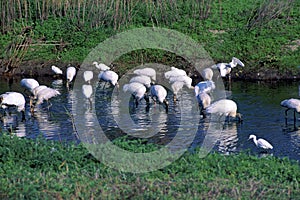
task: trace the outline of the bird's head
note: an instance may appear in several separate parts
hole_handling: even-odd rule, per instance
[[[249,140],[256,138],[256,136],[252,134],[251,134],[248,139]]]

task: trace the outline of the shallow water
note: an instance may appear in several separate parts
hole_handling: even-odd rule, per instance
[[[61,92],[60,96],[51,99],[51,105],[48,109],[47,102],[38,107],[32,116],[28,111],[28,104],[26,108],[26,121],[21,121],[20,114],[14,112],[10,115],[1,110],[2,119],[0,123],[0,128],[16,134],[21,137],[35,138],[41,136],[49,140],[70,141],[80,141],[94,143],[107,139],[111,140],[120,136],[127,135],[137,138],[146,138],[151,142],[166,145],[171,149],[184,149],[188,147],[192,149],[201,145],[218,151],[227,154],[248,150],[256,154],[261,154],[252,141],[247,140],[250,134],[254,134],[269,141],[275,147],[269,153],[279,157],[287,157],[300,161],[300,132],[297,128],[300,124],[299,120],[294,128],[292,110],[289,114],[288,123],[285,123],[284,113],[285,109],[280,106],[280,102],[285,99],[298,96],[298,82],[255,82],[233,81],[231,87],[231,92],[229,98],[237,102],[239,111],[243,116],[243,122],[221,123],[211,118],[201,119],[194,95],[192,90],[184,89],[179,96],[177,104],[173,103],[171,92],[167,95],[170,103],[168,114],[162,105],[151,103],[150,107],[147,107],[145,101],[141,101],[137,109],[130,100],[130,95],[124,94],[120,88],[114,90],[102,84],[93,86],[94,95],[90,101],[83,97],[80,88],[67,89],[64,81],[58,81],[50,77],[37,79],[42,84],[55,88]],[[19,85],[20,78],[8,80],[1,76],[0,83],[0,94],[9,91],[25,92]]]

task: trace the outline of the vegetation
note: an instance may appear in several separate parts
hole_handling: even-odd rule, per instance
[[[300,195],[299,188],[300,172],[298,163],[292,162],[287,159],[281,159],[273,157],[258,158],[245,153],[227,156],[213,153],[201,159],[197,153],[186,153],[179,159],[167,167],[153,172],[142,174],[125,173],[109,168],[93,158],[82,145],[66,144],[42,139],[32,140],[19,138],[4,133],[0,137],[0,199],[48,199],[52,198],[67,199],[100,199],[104,198],[115,199],[155,199],[159,198],[170,199],[191,199],[195,198],[214,199],[299,199]],[[129,140],[117,139],[116,144],[126,148],[138,151],[148,150],[158,148],[153,145]]]
[[[289,73],[298,74],[297,66],[299,66],[299,35],[300,31],[299,15],[300,2],[292,0],[245,0],[233,2],[229,0],[217,0],[201,1],[195,0],[187,1],[177,0],[173,1],[135,0],[119,0],[115,1],[103,0],[82,1],[34,0],[11,0],[0,3],[1,17],[1,28],[0,45],[4,47],[1,55],[2,65],[6,67],[6,72],[13,72],[15,68],[20,66],[21,61],[46,60],[68,62],[81,62],[91,50],[95,46],[105,39],[121,31],[146,26],[164,27],[176,30],[186,34],[202,44],[216,62],[230,60],[232,56],[236,56],[243,60],[247,66],[244,72],[257,71],[268,69],[274,70],[280,73]],[[151,52],[137,51],[123,57],[124,60],[115,61],[120,69],[125,66],[132,65],[133,57],[137,63],[145,62],[154,58],[163,63],[166,54],[157,53],[157,51]]]

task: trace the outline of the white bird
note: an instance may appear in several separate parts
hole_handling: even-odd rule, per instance
[[[295,110],[294,111],[294,122],[296,122],[296,112],[298,112],[299,114],[300,110],[300,100],[298,99],[290,98],[292,99],[287,99],[282,101],[281,104],[281,106],[287,108],[285,112],[285,118],[287,118],[288,111],[291,109]]]
[[[190,89],[194,89],[195,88],[191,85],[192,83],[192,79],[190,77],[186,76],[172,76],[171,78],[170,76],[169,82],[171,85],[171,86],[173,93],[173,99],[175,103],[177,99],[177,96],[179,92],[183,87],[184,86],[185,86]]]
[[[165,78],[170,79],[171,77],[182,76],[187,76],[186,72],[184,70],[176,68],[177,67],[171,67],[171,70],[166,72],[165,72],[164,76],[165,74]]]
[[[21,93],[15,92],[7,92],[5,93],[0,95],[0,105],[3,109],[7,109],[9,107],[16,107],[17,109],[17,111],[22,113],[22,119],[25,119],[25,104],[26,102],[24,97]]]
[[[53,65],[54,66],[51,66],[52,71],[56,74],[58,75],[62,75],[63,73],[63,71],[59,68]]]
[[[66,73],[67,83],[73,82],[72,81],[74,78],[76,74],[76,68],[72,66],[71,66],[67,68]]]
[[[205,92],[200,92],[197,96],[196,94],[196,99],[197,99],[200,111],[200,115],[204,116],[202,117],[205,118],[206,118],[206,114],[205,114],[204,110],[211,105],[211,99],[210,95],[209,95]]]
[[[146,90],[147,90],[143,83],[136,82],[132,82],[128,84],[125,84],[123,87],[123,91],[126,92],[130,92],[134,98],[135,100],[135,104],[137,108],[139,101],[143,99],[143,97],[146,101],[148,105],[149,102],[149,99],[147,93],[146,95]]]
[[[106,65],[102,63],[97,64],[99,63],[95,61],[94,60],[93,65],[96,65],[94,66],[102,71],[109,70],[111,70],[109,69],[111,68]]]
[[[90,83],[90,82],[93,78],[93,72],[91,71],[85,71],[83,74],[84,80],[89,83]]]
[[[37,82],[35,79],[29,78],[25,78],[20,81],[21,86],[32,93],[33,89],[39,86],[38,80]]]
[[[229,79],[230,77],[230,73],[232,69],[233,68],[237,66],[238,65],[242,66],[243,68],[244,66],[244,65],[240,60],[235,57],[233,57],[231,62],[229,63],[219,63],[215,65],[212,66],[212,68],[218,68],[220,71],[221,77],[224,77],[229,74]]]
[[[150,68],[146,67],[148,68],[137,69],[133,71],[134,74],[139,75],[144,75],[149,77],[154,81],[156,81],[156,71],[152,68]]]
[[[216,87],[214,82],[212,81],[203,81],[199,82],[194,88],[195,94],[197,96],[200,92],[211,93]]]
[[[151,86],[151,78],[149,76],[141,75],[137,75],[139,76],[135,76],[130,79],[129,83],[137,82],[143,84],[145,87],[150,88]]]
[[[50,107],[49,104],[49,99],[56,96],[60,95],[60,92],[52,88],[50,88],[46,86],[43,85],[38,87],[33,90],[34,96],[34,97],[30,99],[30,103],[31,111],[32,112],[34,111],[34,107],[37,105],[41,104],[44,100],[46,100],[48,105],[48,109]],[[37,99],[37,100],[34,105],[32,102],[33,99]]]
[[[217,113],[221,116],[225,115],[227,117],[231,117],[239,121],[243,120],[242,119],[242,117],[240,113],[237,113],[237,104],[232,100],[226,99],[222,99],[215,102],[208,107],[206,108],[206,112],[209,113]]]
[[[265,150],[269,149],[273,149],[273,147],[269,142],[264,139],[261,138],[257,140],[255,135],[250,135],[248,140],[253,139],[253,141],[258,148],[261,148]]]
[[[114,86],[118,86],[118,78],[119,78],[118,74],[113,71],[109,70],[105,70],[107,71],[101,71],[98,76],[98,79],[103,81],[108,82]]]
[[[90,98],[93,92],[93,89],[91,85],[87,85],[86,84],[82,85],[82,91],[85,97],[88,99]]]
[[[163,86],[159,85],[152,85],[150,88],[150,92],[153,99],[155,98],[155,99],[159,101],[159,103],[161,103],[165,105],[165,108],[168,113],[168,108],[169,104],[167,100],[166,99],[167,95],[167,91],[166,90]]]
[[[206,80],[207,81],[211,81],[213,77],[213,70],[210,68],[206,68],[202,70],[201,74],[205,81]]]

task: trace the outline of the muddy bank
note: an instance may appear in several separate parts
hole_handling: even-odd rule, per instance
[[[68,65],[70,64],[78,69],[80,68],[80,62],[67,63],[59,61],[24,61],[19,68],[15,69],[14,74],[9,74],[5,73],[5,67],[1,66],[0,69],[0,76],[10,76],[33,77],[47,77],[55,75],[51,69],[51,66],[54,65],[60,68],[65,72]],[[272,80],[300,80],[300,68],[298,73],[290,71],[280,72],[275,69],[271,69],[267,68],[254,70],[246,67],[242,68],[236,68],[232,71],[231,75],[232,79],[243,80],[267,80],[265,81]],[[195,78],[200,77],[199,73],[195,72],[195,69],[192,69],[190,65],[184,69],[190,74],[194,74]],[[116,70],[118,73],[118,65],[113,65]]]

